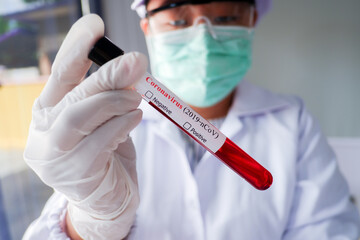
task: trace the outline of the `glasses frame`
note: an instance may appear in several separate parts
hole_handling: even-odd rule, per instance
[[[157,13],[158,12],[168,9],[175,8],[183,5],[190,4],[197,5],[201,4],[205,4],[213,2],[220,2],[224,1],[231,2],[243,2],[248,3],[255,6],[255,0],[186,0],[188,1],[183,1],[175,3],[171,3],[167,5],[156,8],[150,11],[147,11],[146,13],[146,17],[149,17]]]

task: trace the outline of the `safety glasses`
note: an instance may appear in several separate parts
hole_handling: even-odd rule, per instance
[[[255,8],[254,0],[232,1],[227,1],[195,0],[189,1],[174,1],[171,3],[148,11],[146,16],[149,21],[149,25],[153,33],[158,33],[176,30],[192,26],[200,15],[206,17],[214,26],[219,25],[251,27],[253,23]]]

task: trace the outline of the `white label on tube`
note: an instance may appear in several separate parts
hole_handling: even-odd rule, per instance
[[[146,73],[135,86],[138,93],[142,95],[143,99],[154,105],[183,129],[195,139],[214,153],[223,145],[226,139],[226,136],[220,132],[220,131],[192,109],[151,75]]]

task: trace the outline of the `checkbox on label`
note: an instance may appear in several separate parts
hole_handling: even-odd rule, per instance
[[[183,125],[184,129],[189,130],[190,129],[192,125],[189,123],[187,122]]]
[[[151,99],[153,97],[153,93],[151,91],[147,91],[145,94],[145,96],[149,99]]]

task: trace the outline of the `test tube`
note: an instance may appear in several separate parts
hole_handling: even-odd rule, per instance
[[[133,87],[142,97],[146,101],[155,109],[168,119],[192,138],[248,182],[254,187],[259,190],[267,190],[271,185],[273,179],[271,173],[267,170],[205,119],[184,102],[157,80],[150,73],[145,73],[138,83]],[[124,54],[124,51],[119,48],[106,37],[104,36],[97,41],[90,52],[88,58],[100,66],[113,59]]]

